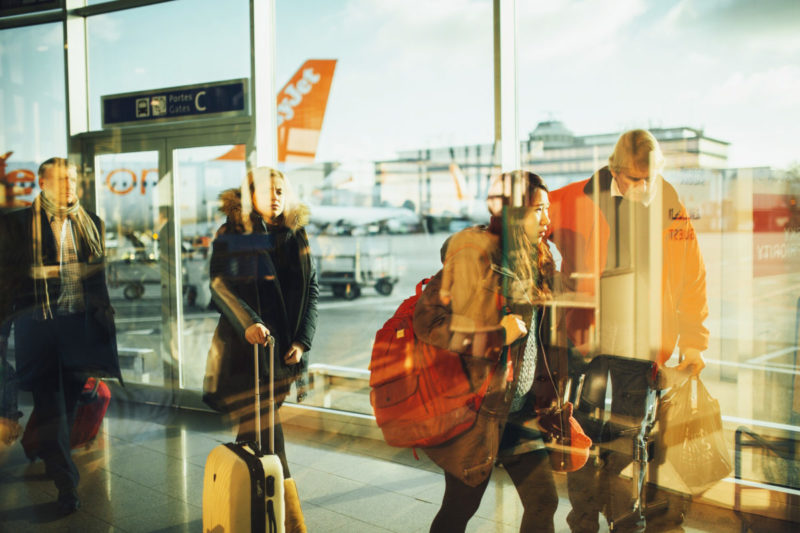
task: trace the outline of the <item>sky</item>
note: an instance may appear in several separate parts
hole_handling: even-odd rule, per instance
[[[540,120],[560,120],[576,135],[612,132],[634,127],[686,126],[703,129],[709,137],[731,142],[729,165],[785,167],[800,159],[794,139],[800,138],[800,2],[793,0],[605,0],[552,0],[548,2],[518,0],[518,111],[521,138],[526,138]],[[322,161],[385,159],[393,157],[399,150],[493,142],[492,0],[277,0],[276,90],[307,58],[335,58],[338,62],[317,156]],[[224,10],[213,0],[180,1],[90,18],[89,30],[91,129],[100,129],[100,95],[243,77],[249,76],[247,0],[226,1]],[[14,148],[22,159],[39,160],[46,153],[65,149],[63,122],[64,93],[60,77],[60,25],[0,31],[0,151]]]

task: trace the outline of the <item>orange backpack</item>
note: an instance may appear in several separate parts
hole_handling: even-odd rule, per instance
[[[428,447],[441,444],[463,433],[474,424],[490,380],[491,375],[478,390],[473,390],[458,353],[438,348],[416,339],[413,329],[413,319],[415,306],[422,293],[422,287],[431,280],[425,278],[417,286],[415,295],[405,300],[391,317],[376,334],[370,362],[370,398],[377,422],[388,444],[399,447]]]

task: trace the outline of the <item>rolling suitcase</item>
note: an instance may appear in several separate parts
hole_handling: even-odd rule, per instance
[[[84,386],[79,403],[71,433],[71,447],[74,449],[89,443],[97,436],[110,402],[111,395],[108,386],[99,379],[90,377]]]
[[[94,440],[98,433],[109,405],[111,396],[109,388],[102,380],[91,377],[85,383],[78,401],[78,405],[70,435],[70,449],[76,449],[85,445],[87,446]],[[40,450],[39,427],[40,421],[36,410],[34,409],[25,427],[21,442],[27,458],[31,461],[36,461]]]
[[[255,387],[255,443],[229,443],[218,446],[211,451],[205,464],[202,507],[204,531],[281,533],[285,531],[284,520],[284,488],[283,469],[279,458],[274,452],[274,425],[275,420],[274,393],[274,339],[270,336],[267,343],[269,347],[270,385],[269,397],[270,405],[269,415],[270,427],[268,453],[262,453],[260,414],[258,344],[254,345]]]

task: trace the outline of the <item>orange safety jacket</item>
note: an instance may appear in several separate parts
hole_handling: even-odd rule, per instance
[[[662,234],[663,258],[662,281],[662,334],[656,362],[661,365],[670,357],[677,343],[681,352],[691,347],[703,351],[708,347],[709,331],[703,324],[708,315],[705,267],[699,248],[696,234],[686,210],[673,187],[661,178],[661,189],[664,220]],[[611,228],[604,212],[593,201],[593,189],[599,182],[599,195],[601,204],[609,201],[612,176],[606,166],[589,179],[567,185],[549,194],[551,227],[548,237],[557,247],[562,257],[561,270],[567,288],[583,295],[594,296],[595,282],[605,269]],[[567,310],[565,318],[568,339],[585,355],[591,351],[589,332],[594,323],[596,313],[591,309],[572,308]],[[599,239],[598,253],[599,261],[595,262],[595,238]],[[573,277],[574,272],[585,275]]]

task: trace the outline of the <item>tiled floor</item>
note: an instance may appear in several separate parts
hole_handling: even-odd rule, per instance
[[[232,438],[219,416],[137,404],[112,402],[101,434],[90,448],[73,453],[82,475],[79,491],[83,505],[78,513],[59,518],[54,501],[56,494],[53,484],[45,479],[42,461],[28,463],[19,444],[0,452],[0,532],[52,531],[101,532],[201,532],[202,481],[205,458],[213,447]],[[409,451],[394,449],[376,441],[313,431],[297,427],[286,428],[288,458],[298,486],[309,532],[426,532],[440,502],[444,487],[442,474],[423,456],[416,462]],[[469,524],[469,532],[517,532],[522,507],[506,474],[497,468],[478,513]],[[694,503],[685,525],[687,531],[740,532],[742,523],[733,512]],[[556,531],[568,531],[565,520],[569,507],[562,476],[558,478],[561,501],[556,518]],[[795,531],[790,523],[758,518],[752,531]]]

